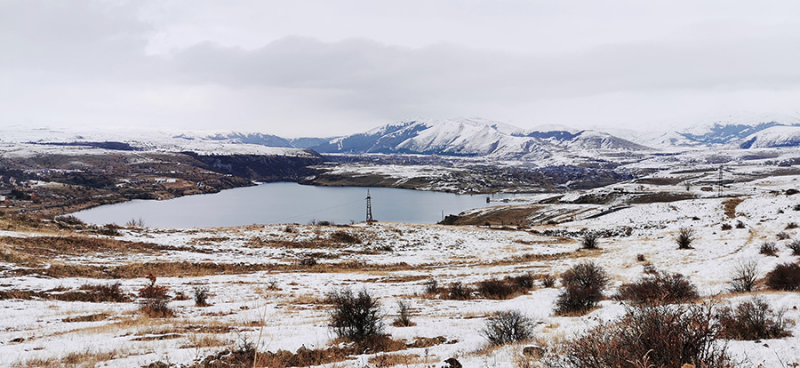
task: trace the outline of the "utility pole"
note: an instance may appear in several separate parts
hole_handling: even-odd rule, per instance
[[[723,165],[720,165],[719,169],[718,184],[718,197],[720,197],[722,196],[722,192],[723,174]]]
[[[369,223],[374,222],[372,211],[371,198],[370,193],[368,188],[367,192],[366,203],[366,222]]]

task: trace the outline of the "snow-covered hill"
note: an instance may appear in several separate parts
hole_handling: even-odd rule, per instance
[[[800,146],[800,126],[774,126],[750,135],[744,138],[739,147],[744,149],[753,148],[767,148],[790,147],[796,147]]]

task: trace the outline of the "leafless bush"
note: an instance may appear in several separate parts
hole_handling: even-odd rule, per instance
[[[790,238],[790,236],[788,233],[784,232],[780,232],[776,234],[777,241],[778,240],[785,240]]]
[[[697,299],[698,295],[696,287],[680,273],[659,272],[655,274],[645,276],[636,282],[620,286],[618,293],[618,298],[622,300],[630,300],[637,304],[668,304],[685,302]]]
[[[725,223],[721,225],[721,230],[726,231],[732,230],[733,226],[727,223]]]
[[[317,259],[313,256],[307,256],[303,258],[302,258],[299,263],[302,266],[309,266],[307,267],[313,266],[317,264]]]
[[[207,300],[209,296],[209,288],[206,286],[197,286],[193,288],[193,297],[196,306],[201,307],[206,307],[211,305]]]
[[[681,228],[676,236],[675,240],[679,247],[679,249],[692,249],[691,245],[695,239],[695,230],[688,228]]]
[[[794,290],[800,290],[800,266],[793,263],[785,263],[778,265],[766,275],[766,284],[770,289],[777,290],[785,290],[789,291]]]
[[[788,244],[787,243],[787,247],[791,250],[793,255],[800,255],[800,240],[794,240]]]
[[[156,281],[156,277],[150,273],[147,278],[150,282],[150,284],[140,289],[138,294],[141,299],[140,304],[140,310],[149,317],[154,318],[165,318],[174,316],[174,312],[168,305],[170,298],[167,294],[169,290],[169,288],[165,286],[159,286],[155,285]]]
[[[493,345],[502,345],[510,343],[528,340],[532,337],[534,324],[530,319],[518,311],[499,311],[490,316],[486,322],[485,328],[481,330],[481,334]]]
[[[598,249],[598,241],[600,237],[596,232],[586,231],[583,235],[581,239],[581,244],[584,249]]]
[[[436,295],[439,291],[438,282],[434,279],[428,279],[424,284],[424,290],[425,294],[432,295]]]
[[[529,274],[524,275],[513,276],[502,279],[490,279],[478,283],[478,291],[482,297],[489,299],[508,299],[518,295],[526,293],[528,290],[533,288],[533,276]]]
[[[700,367],[709,368],[729,368],[734,366],[728,355],[726,346],[718,341],[720,329],[713,317],[712,308],[705,306],[663,305],[628,309],[626,315],[616,322],[607,323],[591,330],[578,339],[565,343],[556,356],[546,360],[545,366],[556,368],[652,367],[681,367],[685,364],[696,364]]]
[[[327,296],[328,301],[333,305],[333,309],[329,312],[331,320],[330,327],[337,336],[360,344],[383,335],[384,325],[381,314],[379,301],[365,290],[360,290],[356,296],[350,289],[343,289],[330,292]]]
[[[335,241],[350,244],[357,244],[362,242],[359,237],[355,235],[348,233],[344,231],[337,231],[331,234],[331,239]]]
[[[644,254],[637,254],[636,258],[637,262],[645,262],[646,260],[646,258]]]
[[[464,285],[460,282],[452,282],[448,289],[448,299],[455,300],[468,300],[472,298],[472,291],[470,287]]]
[[[556,302],[556,311],[558,314],[585,313],[592,309],[603,297],[602,293],[608,281],[608,277],[605,271],[599,266],[591,262],[575,265],[561,275],[562,285],[566,288],[559,296]]]
[[[407,327],[416,325],[410,320],[411,314],[411,306],[410,302],[402,300],[397,300],[398,312],[398,317],[393,321],[392,325],[396,327]]]
[[[737,229],[744,229],[746,227],[744,223],[740,220],[738,220],[736,226]]]
[[[546,288],[549,288],[554,287],[556,279],[553,275],[549,274],[546,274],[541,277],[542,286]]]
[[[764,255],[771,256],[776,256],[778,249],[775,243],[775,242],[764,241],[761,245],[759,249],[759,253]]]
[[[750,292],[754,290],[758,276],[758,264],[754,261],[749,261],[747,262],[740,262],[735,267],[733,277],[731,281],[731,291],[743,293],[744,292]]]
[[[722,327],[722,337],[735,340],[751,340],[768,339],[784,337],[792,335],[786,320],[783,318],[783,311],[774,312],[763,299],[758,298],[754,298],[750,301],[744,302],[740,304],[735,308],[726,307],[719,309],[718,318]]]
[[[145,224],[144,220],[140,217],[138,219],[134,218],[130,219],[126,224],[126,227],[133,228],[144,228]]]
[[[786,225],[785,229],[788,230],[794,229],[798,227],[798,224],[794,222],[791,222]]]

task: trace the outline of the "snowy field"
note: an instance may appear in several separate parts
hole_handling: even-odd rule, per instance
[[[570,221],[519,229],[383,223],[342,226],[281,225],[185,230],[123,228],[108,247],[83,248],[78,245],[46,249],[52,238],[107,237],[70,230],[7,230],[0,232],[0,292],[22,291],[36,294],[31,297],[0,297],[0,365],[27,367],[46,365],[117,367],[141,367],[155,362],[191,366],[221,350],[234,349],[245,341],[256,344],[259,351],[322,349],[338,343],[328,326],[331,306],[325,302],[326,293],[344,288],[366,291],[379,298],[388,334],[409,344],[420,339],[443,337],[435,343],[394,352],[397,367],[441,367],[448,358],[457,358],[464,367],[519,367],[536,362],[522,356],[523,347],[535,345],[547,348],[624,314],[624,303],[612,298],[621,284],[639,279],[647,267],[684,274],[698,287],[701,303],[736,304],[752,296],[728,292],[736,265],[753,260],[762,276],[779,264],[799,261],[785,245],[800,238],[800,231],[790,224],[800,222],[800,195],[786,190],[800,188],[800,176],[780,176],[731,185],[725,192],[742,200],[732,212],[726,209],[732,197],[721,197],[695,189],[701,198],[671,202],[633,204],[598,217],[574,215]],[[555,316],[554,304],[563,286],[543,287],[541,275],[557,276],[573,265],[592,260],[610,275],[610,285],[600,306],[584,316]],[[136,298],[118,303],[55,300],[46,296],[78,290],[81,286],[120,283],[123,292],[133,294],[150,282],[145,278],[148,264],[156,264],[157,285],[169,287],[170,296],[187,295],[189,300],[170,300],[174,318],[148,318],[140,313]],[[800,365],[800,328],[790,325],[793,336],[772,340],[730,341],[727,348],[742,367],[786,367]],[[425,293],[426,283],[433,278],[442,288],[456,281],[469,286],[484,280],[530,273],[536,278],[534,289],[505,301],[488,299],[452,300]],[[480,332],[491,312],[517,310],[536,321],[533,341],[490,348]],[[768,290],[761,285],[755,293],[790,320],[800,320],[800,292]],[[366,353],[325,367],[373,367],[381,353]],[[390,324],[397,315],[397,301],[409,302],[415,327],[395,327]],[[611,234],[599,240],[599,250],[581,250],[580,234],[586,230]],[[695,230],[693,249],[679,250],[674,239],[681,227]],[[210,307],[197,307],[191,298],[194,287],[208,287]],[[774,257],[758,253],[763,242],[775,242],[778,250]],[[86,266],[88,278],[56,271]],[[682,183],[659,190],[679,192],[687,190]],[[141,273],[110,270],[133,269],[142,264]],[[554,202],[549,210],[572,204]],[[207,268],[184,269],[187,263]],[[595,213],[602,212],[602,205],[592,205]],[[658,189],[628,187],[627,191]],[[229,265],[212,270],[208,264]]]

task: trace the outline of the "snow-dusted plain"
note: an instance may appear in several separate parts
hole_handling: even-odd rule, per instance
[[[697,286],[704,303],[737,303],[752,296],[728,292],[735,266],[745,261],[757,262],[761,277],[779,263],[798,262],[786,245],[800,235],[790,224],[800,222],[800,195],[786,191],[800,188],[800,175],[758,177],[758,165],[725,174],[753,179],[729,184],[721,197],[702,188],[703,180],[713,180],[713,174],[677,170],[655,174],[654,179],[677,178],[673,185],[625,184],[565,195],[557,202],[543,205],[529,220],[536,224],[536,216],[559,220],[525,229],[489,229],[482,227],[383,223],[340,226],[278,225],[186,230],[124,228],[116,240],[156,244],[150,250],[102,251],[53,256],[50,264],[112,266],[153,262],[206,262],[241,265],[276,265],[270,270],[189,277],[159,277],[157,283],[190,296],[195,285],[209,287],[211,307],[197,307],[192,300],[169,302],[176,314],[175,318],[149,319],[137,312],[138,303],[97,303],[11,299],[0,300],[0,365],[29,366],[83,354],[97,359],[97,367],[138,367],[158,361],[189,366],[218,351],[235,346],[245,340],[258,344],[259,351],[325,348],[335,340],[328,327],[328,305],[323,302],[326,292],[342,288],[364,289],[379,297],[387,324],[386,331],[395,339],[413,340],[443,336],[443,343],[425,348],[411,348],[394,354],[407,354],[403,367],[443,366],[444,359],[455,357],[466,367],[519,367],[525,345],[547,345],[578,335],[602,321],[612,320],[624,314],[624,304],[610,298],[621,284],[639,279],[647,262],[660,270],[683,273]],[[611,277],[608,299],[588,315],[574,317],[554,316],[553,304],[561,290],[538,285],[532,292],[507,300],[472,299],[463,302],[424,295],[424,284],[434,278],[442,287],[456,281],[466,284],[525,273],[558,275],[575,264],[589,260],[603,266]],[[791,327],[794,336],[773,340],[729,342],[729,350],[743,367],[786,367],[800,364],[800,327]],[[13,271],[22,267],[6,256],[0,266],[0,291],[21,290],[33,291],[70,290],[88,284],[120,282],[124,291],[134,293],[149,282],[142,276],[130,279],[53,278],[35,275],[16,276]],[[480,331],[491,312],[516,309],[537,321],[534,342],[489,349]],[[662,203],[624,203],[624,199],[600,205],[569,203],[582,195],[610,193],[693,193],[699,198]],[[791,320],[800,320],[800,293],[769,291],[761,287],[756,293]],[[577,236],[586,229],[613,234],[600,240],[600,251],[582,250]],[[391,327],[400,300],[411,302],[414,327]],[[678,250],[673,237],[684,226],[696,230],[697,239],[690,250]],[[357,356],[327,367],[367,367],[377,353]],[[0,237],[34,237],[71,234],[9,230]],[[759,254],[759,246],[766,241],[777,242],[777,257]],[[2,255],[24,253],[22,246],[0,243]],[[741,199],[732,217],[725,213],[725,203],[734,195]],[[338,231],[358,237],[361,243],[347,243],[333,239]],[[69,318],[101,314],[108,315],[99,321],[73,322]],[[314,269],[299,264],[312,256],[322,266]],[[739,224],[728,230],[722,230],[722,224]],[[786,233],[789,238],[778,240],[778,233]]]

